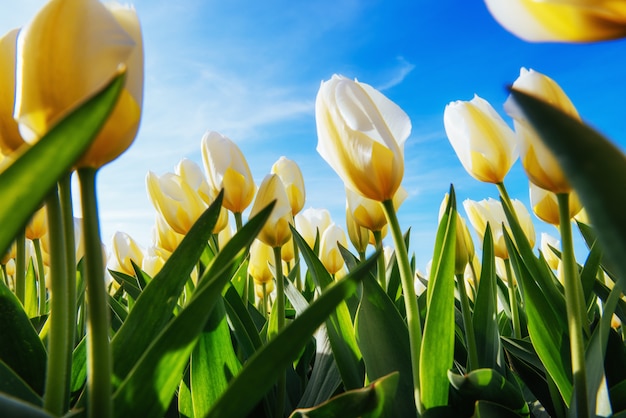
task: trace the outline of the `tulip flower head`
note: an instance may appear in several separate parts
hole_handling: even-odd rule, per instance
[[[456,225],[455,232],[456,230],[455,247],[455,274],[464,274],[467,265],[474,257],[475,251],[473,242],[465,221],[457,211]],[[440,223],[448,204],[449,195],[446,193],[440,206],[439,215],[439,219]]]
[[[45,206],[41,206],[33,215],[28,223],[25,228],[25,234],[26,238],[31,240],[40,239],[46,235],[48,231],[47,212]]]
[[[264,179],[259,189],[250,214],[250,218],[258,213],[273,201],[276,201],[271,213],[263,228],[257,238],[266,244],[273,248],[280,247],[287,243],[291,237],[291,230],[289,225],[292,220],[291,208],[283,183],[277,175],[273,174],[268,174]]]
[[[155,219],[155,224],[152,229],[154,246],[169,253],[173,253],[185,236],[173,230],[172,228],[159,212],[157,211]]]
[[[320,259],[330,274],[333,275],[340,271],[344,264],[344,260],[339,249],[339,244],[347,248],[347,242],[345,232],[337,225],[333,223],[325,230],[321,238],[319,254],[320,254]]]
[[[249,166],[243,154],[237,145],[230,139],[216,132],[211,131],[204,135],[201,142],[201,148],[204,167],[208,175],[207,180],[215,195],[224,189],[223,206],[234,213],[242,213],[252,202],[256,188]]]
[[[142,266],[143,258],[144,256],[143,251],[134,239],[124,232],[117,231],[112,238],[112,250],[111,259],[115,267],[119,267],[121,272],[131,276],[135,276],[135,271],[132,265],[131,260],[138,266]]]
[[[258,239],[255,239],[251,245],[250,250],[250,260],[248,266],[248,273],[257,284],[272,282],[274,277],[270,266],[274,264],[274,255],[272,247],[269,246]]]
[[[561,247],[560,243],[557,239],[546,233],[541,233],[540,246],[541,252],[551,269],[557,270],[561,259],[556,255],[552,249],[553,248],[560,251]]]
[[[539,187],[530,182],[529,184],[530,194],[530,201],[533,212],[538,218],[552,225],[558,226],[560,219],[558,202],[557,197],[554,193],[550,192]],[[573,191],[568,194],[569,204],[569,213],[570,219],[577,215],[581,211],[582,207],[581,203],[576,193]]]
[[[359,254],[365,253],[366,250],[369,243],[369,237],[370,231],[366,228],[357,223],[348,207],[346,207],[346,224],[348,236],[351,242]]]
[[[305,240],[311,249],[314,248],[316,239],[320,238],[326,229],[332,222],[330,212],[325,209],[307,208],[295,216],[296,229]]]
[[[271,172],[279,176],[284,185],[291,207],[294,216],[301,211],[304,205],[306,195],[303,176],[299,166],[293,161],[281,156],[278,161],[276,161],[272,167]]]
[[[626,3],[620,0],[485,0],[488,9],[495,19],[506,29],[515,35],[527,41],[541,42],[550,41],[579,43],[614,39],[626,36]]]
[[[382,202],[392,198],[400,186],[404,172],[404,143],[411,131],[411,123],[405,112],[397,105],[371,86],[335,74],[329,81],[322,82],[316,100],[316,119],[318,139],[317,149],[319,153],[341,178],[347,187],[370,199]]]
[[[365,197],[347,187],[346,189],[347,206],[356,222],[361,226],[373,231],[381,231],[387,224],[387,220],[384,213],[383,208],[380,202]],[[409,194],[400,185],[393,197],[394,208],[397,210]]]
[[[6,155],[18,149],[24,142],[20,134],[17,122],[13,118],[13,114],[15,102],[15,78],[16,48],[18,29],[13,29],[0,38],[0,151]]]
[[[504,108],[509,115],[514,118],[515,129],[520,143],[520,157],[524,168],[530,180],[538,186],[554,193],[567,193],[571,191],[571,187],[556,159],[543,142],[513,100],[509,98],[505,103]],[[522,68],[520,75],[513,85],[514,89],[530,94],[558,108],[567,114],[575,118],[580,119],[577,111],[570,100],[558,84],[550,78],[536,71]]]
[[[20,31],[17,48],[16,95],[15,113],[23,138],[29,142],[35,142],[73,109],[105,86],[119,70],[120,64],[127,68],[126,84],[109,118],[90,147],[77,163],[77,167],[99,167],[115,159],[130,146],[136,135],[140,120],[143,97],[143,46],[140,26],[135,10],[116,4],[105,5],[96,0],[52,0],[45,5],[28,25]]]
[[[476,95],[471,101],[458,101],[448,104],[444,111],[444,126],[449,140],[464,168],[470,175],[480,181],[497,184],[503,182],[504,178],[518,157],[517,139],[514,132],[487,101]]]

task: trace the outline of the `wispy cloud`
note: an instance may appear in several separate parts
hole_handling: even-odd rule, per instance
[[[407,76],[415,69],[415,65],[409,62],[404,58],[404,57],[400,56],[396,58],[397,63],[394,67],[387,79],[382,85],[377,86],[378,90],[384,91],[396,86],[402,83]]]

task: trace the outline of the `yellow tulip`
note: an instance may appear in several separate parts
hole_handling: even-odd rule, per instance
[[[467,265],[474,257],[475,250],[471,236],[464,220],[457,211],[456,223],[455,256],[455,274],[464,274]],[[446,193],[440,206],[439,215],[439,222],[444,214],[448,204],[449,195]]]
[[[143,258],[144,258],[143,251],[134,239],[126,233],[118,231],[112,236],[112,245],[111,258],[113,261],[115,266],[119,267],[121,272],[131,276],[136,274],[132,265],[131,260],[138,266],[142,266]]]
[[[178,175],[171,173],[167,173],[159,177],[151,171],[146,175],[146,184],[149,197],[154,207],[170,226],[174,231],[180,234],[186,234],[198,218],[206,209],[206,205],[198,193],[194,190]]]
[[[510,98],[505,103],[505,109],[510,116],[514,118],[515,129],[520,142],[520,155],[523,166],[529,179],[538,186],[554,193],[566,193],[571,191],[571,187],[554,156],[543,143],[520,110]],[[552,79],[536,71],[522,68],[520,75],[513,85],[514,89],[530,94],[558,108],[567,114],[575,118],[580,119],[577,111],[570,100],[558,84]]]
[[[400,107],[369,85],[340,76],[334,75],[328,82],[322,82],[316,100],[316,120],[318,139],[317,149],[319,153],[341,178],[347,187],[370,199],[383,202],[392,198],[400,186],[404,172],[404,143],[411,131],[411,124],[407,115]]]
[[[143,255],[143,261],[142,259],[141,269],[151,277],[155,277],[160,271],[166,262],[170,254],[163,250],[159,248],[151,246],[147,249]]]
[[[47,214],[45,206],[43,206],[35,212],[26,226],[25,230],[25,234],[26,238],[31,240],[40,239],[46,235],[48,230],[47,218]]]
[[[346,224],[348,236],[351,242],[359,254],[364,253],[366,250],[369,243],[369,237],[370,231],[358,224],[352,215],[352,213],[348,207],[346,207]]]
[[[312,250],[314,248],[316,239],[319,239],[328,226],[332,223],[330,212],[325,209],[308,208],[295,216],[296,228]]]
[[[52,0],[45,5],[30,23],[21,30],[18,38],[15,117],[20,125],[20,131],[27,142],[35,142],[70,111],[106,85],[116,73],[121,64],[127,67],[126,84],[112,113],[93,143],[77,163],[77,167],[99,167],[115,159],[128,148],[135,138],[139,125],[143,96],[143,46],[140,26],[135,10],[117,4],[105,5],[96,0]]]
[[[17,122],[14,120],[13,116],[15,101],[15,76],[16,54],[16,46],[18,29],[13,29],[0,38],[0,151],[6,155],[17,149],[25,143],[20,134]]]
[[[557,271],[561,259],[554,253],[550,247],[560,251],[561,246],[559,241],[555,238],[546,233],[542,233],[540,240],[540,246],[541,252],[550,268]]]
[[[306,195],[304,181],[302,173],[298,165],[293,161],[282,156],[272,166],[271,172],[278,175],[283,183],[291,206],[292,212],[294,216],[301,211],[304,205]]]
[[[282,182],[278,176],[274,174],[268,174],[264,179],[260,186],[255,200],[251,210],[250,217],[252,217],[258,213],[273,201],[276,201],[271,213],[263,228],[260,232],[257,238],[266,244],[273,248],[280,247],[287,243],[291,237],[291,231],[289,225],[292,219],[291,208],[285,189]]]
[[[200,167],[194,162],[184,157],[175,168],[175,173],[183,179],[192,189],[196,191],[203,201],[206,203],[207,207],[213,203],[217,195],[209,186]],[[222,206],[217,222],[212,231],[214,234],[218,233],[228,225],[228,211]]]
[[[271,281],[264,283],[260,283],[256,281],[255,282],[255,293],[258,298],[261,299],[263,298],[263,284],[265,284],[265,292],[267,296],[270,296],[275,289],[274,281],[272,279]]]
[[[153,227],[153,238],[154,246],[159,248],[169,253],[173,253],[184,237],[184,235],[174,231],[161,214],[157,211],[155,220],[155,224]]]
[[[339,250],[338,244],[340,244],[344,247],[347,247],[347,242],[345,232],[337,225],[333,223],[325,230],[321,237],[319,253],[320,255],[320,259],[327,270],[332,275],[340,271],[344,264],[344,260]]]
[[[501,183],[518,157],[517,139],[514,132],[487,101],[476,95],[471,101],[458,101],[448,104],[444,111],[444,126],[449,140],[463,166],[468,173],[477,180],[496,184]]]
[[[494,246],[494,252],[495,256],[506,260],[509,256],[504,239],[503,222],[510,236],[511,233],[501,202],[497,200],[491,198],[477,202],[468,199],[462,202],[471,224],[483,242],[487,223],[491,228]],[[529,242],[531,247],[534,246],[535,238],[535,230],[529,213],[521,201],[513,199],[512,203],[522,228]]]
[[[274,256],[273,249],[259,239],[255,239],[250,247],[250,255],[247,273],[254,279],[255,283],[261,284],[264,283],[272,282],[274,277],[270,265],[274,265]]]
[[[387,220],[384,213],[383,208],[380,202],[375,200],[369,199],[346,187],[346,191],[347,205],[355,221],[361,226],[373,231],[381,231],[387,224]],[[409,194],[400,185],[393,197],[394,208],[397,210]]]
[[[530,201],[532,209],[536,216],[545,222],[558,226],[559,224],[559,208],[557,198],[555,194],[539,187],[530,182],[529,184],[530,194]],[[570,219],[579,213],[582,208],[581,203],[576,193],[573,191],[570,192],[568,197],[569,201],[569,213]]]
[[[485,0],[487,7],[495,19],[506,29],[515,35],[527,41],[553,41],[577,43],[582,42],[592,42],[620,38],[626,36],[626,4],[621,0],[521,0]]]
[[[211,131],[204,135],[201,142],[201,149],[204,166],[208,176],[207,180],[216,195],[222,188],[224,191],[223,206],[234,213],[242,213],[252,202],[256,188],[249,166],[243,154],[237,145],[230,139],[216,132]]]

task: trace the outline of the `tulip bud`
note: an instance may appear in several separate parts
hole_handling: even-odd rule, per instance
[[[251,218],[275,200],[275,204],[271,213],[263,228],[260,232],[257,238],[266,244],[273,248],[282,246],[290,240],[291,236],[291,231],[289,225],[292,218],[290,205],[283,184],[278,176],[274,174],[269,174],[264,179],[259,189],[250,214]]]
[[[328,226],[332,223],[330,212],[325,209],[308,208],[296,215],[295,218],[296,228],[300,234],[305,240],[312,250],[314,248],[316,239],[319,239]]]
[[[539,187],[530,182],[529,184],[530,194],[530,201],[532,209],[536,216],[545,222],[558,226],[560,221],[559,208],[557,197],[554,193],[550,192]],[[569,213],[570,219],[580,212],[582,206],[576,193],[573,191],[568,194],[569,206]]]
[[[305,200],[305,189],[303,176],[301,171],[297,164],[293,161],[281,156],[277,162],[272,167],[271,172],[279,176],[284,185],[291,207],[294,216],[302,210]]]
[[[344,260],[339,250],[338,243],[347,248],[347,241],[344,231],[337,225],[333,223],[325,230],[321,238],[320,245],[320,259],[327,270],[332,276],[339,271],[344,265]]]
[[[455,247],[455,274],[464,274],[468,262],[474,258],[474,246],[468,229],[464,220],[457,211],[456,218],[456,225],[455,232],[456,230]],[[444,214],[448,204],[449,195],[446,193],[440,206],[439,217],[439,222]]]
[[[444,124],[447,136],[458,157],[466,171],[477,180],[496,184],[501,183],[518,157],[517,139],[513,131],[487,101],[476,95],[470,102],[459,101],[453,102],[447,105],[444,111]]]
[[[25,234],[26,238],[31,240],[40,239],[46,235],[48,230],[47,218],[47,214],[45,206],[43,206],[35,212],[26,226],[25,230]]]
[[[126,65],[127,73],[126,84],[109,118],[90,147],[77,163],[77,167],[99,167],[115,159],[128,148],[135,138],[139,125],[143,96],[143,46],[140,26],[135,10],[115,4],[106,5],[94,0],[71,1],[53,0],[45,5],[30,23],[21,30],[18,40],[15,117],[20,125],[20,131],[27,142],[35,142],[48,131],[70,111],[104,87],[118,71],[120,64]]]
[[[384,213],[383,208],[380,202],[370,199],[364,197],[358,193],[346,187],[347,206],[356,222],[361,226],[373,231],[380,231],[388,223]],[[394,208],[397,210],[408,195],[405,189],[400,185],[393,197]]]
[[[504,106],[506,111],[514,120],[515,129],[520,141],[520,155],[523,166],[529,179],[538,186],[554,193],[567,193],[571,191],[571,187],[556,159],[537,134],[525,117],[523,113],[509,97]],[[514,89],[530,94],[558,108],[572,117],[580,119],[576,110],[572,103],[557,83],[549,77],[535,71],[522,68],[519,78],[513,84]]]
[[[114,234],[112,241],[112,258],[121,269],[121,272],[131,276],[135,276],[135,271],[130,260],[140,267],[143,261],[143,251],[132,237],[125,233],[119,231]]]
[[[381,202],[393,198],[402,181],[404,170],[404,143],[411,131],[411,123],[405,112],[398,106],[369,85],[348,79],[342,76],[334,75],[328,82],[322,82],[316,100],[316,119],[318,138],[317,149],[319,153],[341,178],[347,187],[370,199]]]
[[[540,244],[541,252],[550,268],[554,270],[558,268],[560,262],[560,258],[554,253],[550,247],[552,247],[555,249],[560,250],[560,242],[555,238],[546,233],[541,234]]]
[[[146,184],[149,197],[154,207],[170,226],[174,231],[180,234],[186,234],[198,218],[206,209],[206,205],[197,192],[190,187],[180,176],[172,173],[167,173],[159,177],[151,171],[146,175]]]
[[[269,266],[274,264],[274,254],[272,248],[258,239],[255,239],[250,247],[250,257],[248,267],[248,274],[254,279],[255,283],[259,283],[259,284],[271,282],[273,281],[273,274]]]
[[[256,188],[249,166],[243,154],[236,144],[228,138],[216,132],[211,131],[204,135],[201,142],[201,150],[205,170],[208,175],[207,180],[215,195],[224,189],[223,206],[234,213],[242,213],[252,202]]]
[[[17,122],[13,119],[13,114],[15,102],[15,82],[16,48],[18,29],[13,29],[0,38],[0,140],[0,151],[6,155],[18,149],[24,142],[20,134]]]
[[[169,253],[173,253],[184,237],[184,235],[174,231],[158,211],[155,218],[155,224],[152,229],[154,246],[159,248]]]
[[[503,27],[515,35],[527,41],[540,42],[552,41],[577,43],[592,42],[626,37],[626,5],[621,1],[573,0],[506,0],[485,0],[486,5],[493,16]]]
[[[369,237],[370,231],[357,223],[348,207],[346,207],[346,223],[348,236],[351,242],[359,254],[365,253],[369,242]]]

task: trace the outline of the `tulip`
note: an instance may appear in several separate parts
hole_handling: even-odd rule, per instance
[[[143,45],[139,21],[134,10],[117,4],[105,5],[95,0],[51,0],[20,33],[18,37],[15,117],[18,121],[23,138],[32,144],[47,132],[70,111],[104,87],[117,72],[121,63],[127,68],[126,84],[109,118],[90,147],[77,163],[76,167],[90,167],[97,168],[115,159],[129,147],[135,138],[139,125],[143,96]]]
[[[558,226],[560,219],[558,202],[555,194],[539,187],[530,182],[529,184],[530,194],[530,202],[533,211],[538,218],[553,225]],[[576,193],[573,191],[568,194],[569,204],[569,217],[572,218],[580,212],[582,208],[580,201]]]
[[[155,224],[152,229],[154,246],[159,248],[169,253],[173,253],[184,237],[184,235],[176,232],[172,228],[159,212],[156,213]]]
[[[347,247],[347,242],[345,232],[337,225],[333,223],[325,230],[321,237],[319,253],[320,253],[320,259],[327,270],[332,275],[336,274],[344,266],[344,260],[338,246],[340,243],[343,247]]]
[[[455,232],[456,230],[455,249],[455,274],[464,274],[467,265],[474,257],[475,251],[472,239],[466,224],[464,220],[457,211],[456,225]],[[439,222],[444,214],[448,204],[449,195],[446,193],[440,206],[439,215]]]
[[[252,202],[256,188],[250,169],[243,154],[236,144],[227,137],[213,131],[205,133],[201,142],[201,150],[205,170],[208,174],[208,182],[215,195],[224,188],[223,206],[234,213],[242,213]]]
[[[504,178],[518,157],[517,139],[513,131],[487,101],[476,95],[471,101],[458,101],[448,104],[444,111],[444,126],[449,140],[464,168],[471,176],[480,181],[497,184],[503,182]]]
[[[43,206],[35,212],[26,226],[25,230],[25,234],[26,238],[31,240],[40,239],[46,235],[48,231],[47,222],[47,216],[45,206]]]
[[[325,230],[332,222],[330,212],[325,209],[308,208],[296,215],[295,218],[296,228],[312,250],[314,248],[316,240],[320,238]]]
[[[258,213],[273,201],[275,201],[274,207],[269,217],[257,238],[266,244],[273,248],[281,247],[291,239],[291,231],[289,225],[292,219],[291,208],[284,186],[279,177],[274,174],[268,174],[264,179],[259,189],[250,214],[250,218]]]
[[[411,123],[405,112],[398,106],[369,85],[348,79],[342,76],[334,75],[328,82],[322,82],[316,100],[316,119],[318,139],[317,149],[319,153],[341,178],[347,187],[370,199],[382,202],[392,198],[400,186],[404,172],[404,143],[411,131]]]
[[[364,197],[358,193],[346,187],[347,206],[356,222],[361,226],[373,231],[380,231],[388,224],[382,206],[379,201],[372,200]],[[409,194],[400,185],[392,199],[396,211]]]
[[[560,243],[557,239],[546,233],[541,234],[540,244],[541,252],[550,268],[557,271],[561,259],[554,252],[550,247],[559,250],[560,248]]]
[[[508,259],[508,253],[504,239],[504,232],[502,228],[503,222],[505,225],[510,236],[511,232],[504,211],[500,202],[494,199],[490,198],[479,202],[467,199],[463,203],[465,210],[472,225],[482,241],[484,240],[484,234],[488,222],[491,228],[493,239],[495,256],[504,259]],[[526,236],[531,247],[534,246],[535,236],[534,227],[529,212],[524,206],[521,201],[513,199],[512,204],[520,223],[520,225]]]
[[[371,232],[367,229],[361,226],[357,223],[348,207],[346,207],[346,224],[348,236],[351,242],[361,257],[364,257],[367,247],[369,243],[369,235]]]
[[[248,267],[248,273],[256,283],[261,284],[271,282],[273,281],[273,273],[269,266],[274,264],[274,256],[272,248],[258,239],[255,239],[251,245],[250,250],[250,257]]]
[[[271,281],[264,283],[260,283],[255,281],[255,292],[256,296],[260,299],[261,299],[265,298],[264,297],[263,291],[264,293],[263,285],[265,285],[265,295],[269,296],[275,290],[275,286],[273,281]]]
[[[165,264],[170,254],[163,250],[156,247],[152,246],[147,248],[147,249],[143,255],[143,259],[141,265],[141,269],[151,277],[154,277],[158,274]]]
[[[15,76],[16,54],[16,45],[18,33],[18,29],[13,29],[0,38],[0,151],[6,155],[18,149],[24,142],[20,134],[17,122],[13,119],[13,114],[15,102]]]
[[[111,253],[112,259],[121,270],[120,271],[128,275],[133,276],[135,275],[135,271],[131,262],[131,259],[137,266],[141,266],[143,261],[144,256],[143,251],[134,239],[129,235],[123,232],[117,231],[112,238],[112,251]]]
[[[485,0],[487,7],[495,19],[506,29],[515,35],[527,41],[538,42],[552,41],[577,43],[582,42],[593,42],[620,38],[626,36],[626,4],[618,0],[512,0],[505,1],[499,0]]]
[[[180,234],[186,234],[194,223],[205,210],[206,205],[198,193],[194,190],[178,175],[171,173],[167,173],[160,177],[150,171],[146,177],[146,183],[149,197],[154,207],[170,226],[174,231]]]
[[[567,193],[571,191],[571,187],[557,161],[554,156],[543,143],[529,123],[522,112],[509,97],[504,106],[506,111],[514,120],[515,129],[520,141],[520,153],[522,164],[530,180],[538,186],[554,193]],[[575,107],[557,83],[550,78],[533,70],[522,69],[519,77],[513,84],[514,89],[530,94],[558,108],[567,114],[575,118],[580,119]]]
[[[205,203],[208,206],[212,204],[217,196],[209,186],[200,167],[194,162],[184,157],[175,168],[175,173],[181,177],[193,190],[195,190]],[[228,223],[228,213],[224,207],[221,207],[218,219],[212,231],[214,234],[218,233],[226,227]]]
[[[273,165],[271,171],[272,173],[277,174],[283,183],[291,206],[292,212],[294,216],[302,210],[305,200],[305,191],[303,175],[298,165],[293,161],[281,156]]]

